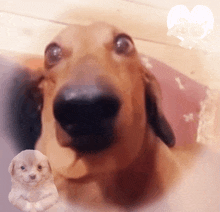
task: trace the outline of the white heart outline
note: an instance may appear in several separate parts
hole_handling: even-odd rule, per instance
[[[182,24],[185,28],[185,30],[190,30],[189,28],[193,29],[193,26],[197,26],[197,28],[200,27],[200,30],[203,30],[203,34],[202,34],[196,39],[202,39],[206,36],[213,30],[214,24],[214,19],[213,14],[209,8],[203,5],[198,5],[193,8],[191,12],[188,9],[185,5],[177,5],[173,7],[172,7],[168,14],[167,19],[167,24],[168,30],[172,29],[173,27],[179,25],[177,24]],[[174,35],[177,37],[182,41],[185,39],[184,37],[179,35]],[[187,31],[186,34],[187,38],[190,38],[190,33],[187,34]],[[192,40],[196,38],[192,36]]]

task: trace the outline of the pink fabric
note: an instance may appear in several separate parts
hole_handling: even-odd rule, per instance
[[[162,90],[163,100],[162,104],[163,104],[164,113],[169,122],[173,128],[176,136],[176,144],[178,146],[195,142],[196,138],[199,119],[200,106],[200,102],[204,100],[206,96],[207,87],[199,84],[170,67],[163,63],[149,57],[149,63],[153,66],[149,70],[155,75],[161,86]],[[184,115],[190,116],[188,115],[192,113],[194,118],[186,122]],[[180,89],[179,85],[175,78],[179,78],[184,89]]]

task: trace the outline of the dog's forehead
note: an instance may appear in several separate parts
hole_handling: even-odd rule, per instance
[[[92,39],[96,38],[96,42],[105,43],[112,41],[114,38],[114,36],[120,33],[122,33],[122,31],[115,27],[106,23],[100,22],[102,23],[98,22],[100,23],[95,23],[88,26],[87,27],[87,36],[91,36]]]
[[[62,46],[68,47],[72,47],[77,48],[77,46],[81,43],[88,43],[96,45],[100,45],[111,42],[114,40],[114,36],[122,32],[123,31],[113,26],[103,22],[99,22],[87,26],[77,25],[71,25],[69,26],[58,34],[58,36],[54,38],[52,42],[56,42]]]
[[[16,156],[15,157],[14,159],[17,161],[21,162],[19,163],[23,162],[32,163],[38,161],[46,160],[46,156],[43,155],[43,154],[36,150],[27,150],[23,151]]]

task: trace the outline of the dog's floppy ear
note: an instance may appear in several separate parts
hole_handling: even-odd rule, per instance
[[[149,72],[144,66],[143,69],[143,77],[145,85],[146,106],[146,110],[148,122],[157,136],[168,146],[171,147],[175,145],[175,136],[173,131],[170,125],[165,117],[163,113],[162,108],[161,102],[162,98],[160,86],[156,79],[154,75]]]
[[[17,71],[14,78],[14,84],[11,90],[11,103],[10,107],[11,113],[11,125],[13,129],[13,134],[15,138],[18,142],[17,146],[19,150],[30,149],[34,149],[35,144],[41,133],[41,112],[43,105],[43,95],[39,85],[43,79],[43,75],[39,72],[35,72],[29,69],[24,68]]]
[[[13,159],[9,165],[8,170],[8,172],[12,175],[14,175],[14,161]]]

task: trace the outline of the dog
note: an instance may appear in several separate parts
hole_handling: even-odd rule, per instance
[[[67,211],[73,211],[77,207],[77,211],[168,211],[217,211],[219,206],[219,184],[218,180],[219,155],[214,153],[206,147],[197,143],[184,147],[175,148],[175,136],[171,127],[163,113],[162,104],[162,96],[159,84],[153,74],[145,68],[142,62],[131,37],[123,31],[105,23],[95,23],[89,26],[71,25],[61,32],[45,49],[44,69],[33,72],[25,72],[29,79],[23,87],[22,94],[14,92],[18,96],[23,96],[16,109],[17,113],[16,118],[18,137],[22,144],[26,137],[31,138],[29,131],[36,132],[31,142],[33,148],[39,150],[48,157],[54,174],[55,183]],[[28,110],[31,106],[32,110]]]
[[[12,187],[8,197],[9,201],[16,207],[21,210],[27,212],[44,211],[52,207],[58,200],[58,194],[53,178],[50,165],[47,157],[37,150],[24,150],[14,157],[11,162],[9,166],[8,170],[11,175]]]

